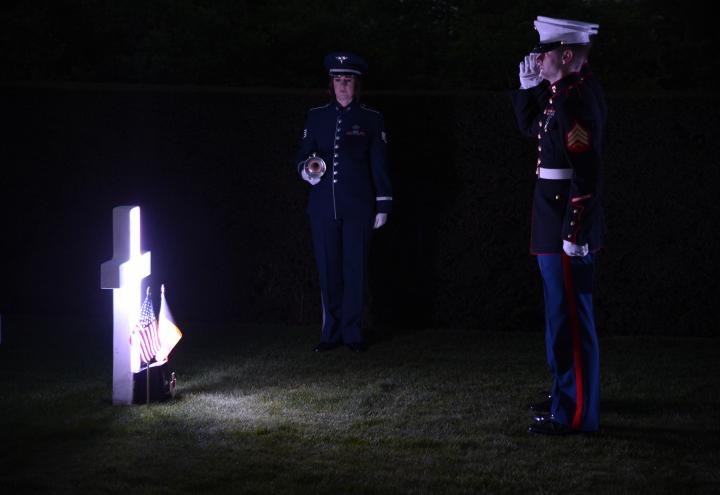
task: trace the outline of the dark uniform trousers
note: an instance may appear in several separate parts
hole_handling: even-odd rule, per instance
[[[361,320],[366,280],[366,268],[372,228],[371,223],[366,220],[336,220],[327,218],[311,219],[311,223],[315,255],[319,274],[323,313],[321,341],[329,343],[359,343],[363,341]]]
[[[601,151],[606,114],[606,108],[601,86],[585,66],[580,73],[571,74],[551,86],[546,82],[532,89],[513,91],[512,98],[518,124],[522,131],[538,140],[537,178],[533,200],[531,230],[531,253],[537,256],[544,288],[547,359],[553,380],[551,413],[556,421],[578,431],[594,431],[598,429],[600,385],[598,340],[595,327],[592,296],[595,253],[602,248],[604,228],[601,203],[602,189]],[[563,250],[563,240],[580,245],[588,244],[590,254],[580,257],[568,257]]]
[[[301,148],[296,159],[299,174],[305,160],[313,151],[327,163],[328,168],[318,184],[311,187],[307,211],[310,218],[315,255],[319,274],[323,313],[321,342],[351,344],[362,343],[362,319],[368,255],[373,224],[376,212],[387,213],[391,212],[392,198],[386,154],[387,142],[382,114],[354,101],[345,108],[335,103],[312,109],[308,112]]]

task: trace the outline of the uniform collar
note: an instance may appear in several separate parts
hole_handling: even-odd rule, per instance
[[[592,77],[593,74],[588,62],[586,60],[582,66],[579,73],[582,79],[583,78]]]
[[[567,75],[555,83],[550,85],[550,88],[553,94],[556,94],[566,90],[578,83],[581,79],[580,73],[576,72],[572,72]]]
[[[358,104],[356,100],[357,99],[353,99],[346,107],[343,107],[336,99],[334,103],[336,111],[345,113],[351,111],[353,107],[357,105]]]

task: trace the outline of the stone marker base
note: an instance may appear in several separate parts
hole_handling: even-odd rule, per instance
[[[174,372],[169,371],[167,362],[162,365],[149,368],[150,375],[149,378],[150,402],[163,402],[173,398],[175,394],[176,381]],[[133,404],[144,404],[147,400],[146,387],[147,381],[146,370],[142,370],[141,372],[133,374]]]

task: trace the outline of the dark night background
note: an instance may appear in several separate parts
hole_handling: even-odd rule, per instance
[[[583,19],[601,24],[590,62],[605,85],[610,112],[605,151],[608,248],[598,263],[597,311],[599,333],[628,334],[715,335],[718,288],[716,253],[718,161],[714,144],[720,130],[715,19],[692,2],[614,1],[537,2],[445,1],[266,2],[180,0],[8,1],[0,5],[2,134],[0,140],[2,230],[0,308],[2,316],[30,314],[61,318],[105,318],[110,327],[111,293],[99,289],[99,265],[112,257],[112,207],[123,204],[141,205],[145,250],[152,251],[153,273],[150,280],[157,297],[162,281],[180,328],[195,320],[308,323],[320,321],[318,289],[305,209],[306,185],[296,177],[293,165],[306,109],[325,102],[322,56],[336,49],[356,50],[371,63],[363,101],[385,112],[391,146],[395,209],[387,226],[376,233],[372,261],[367,325],[382,332],[427,327],[458,327],[497,330],[541,330],[542,294],[535,260],[528,255],[529,214],[534,175],[534,143],[519,136],[506,90],[517,88],[517,63],[537,39],[531,24],[536,15]]]

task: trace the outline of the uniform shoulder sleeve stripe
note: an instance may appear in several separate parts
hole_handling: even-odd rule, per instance
[[[323,109],[329,107],[329,102],[328,104],[321,106],[310,108],[309,111],[313,111]]]
[[[368,107],[362,104],[359,106],[365,110],[378,114],[382,113],[380,112],[379,111]]]

